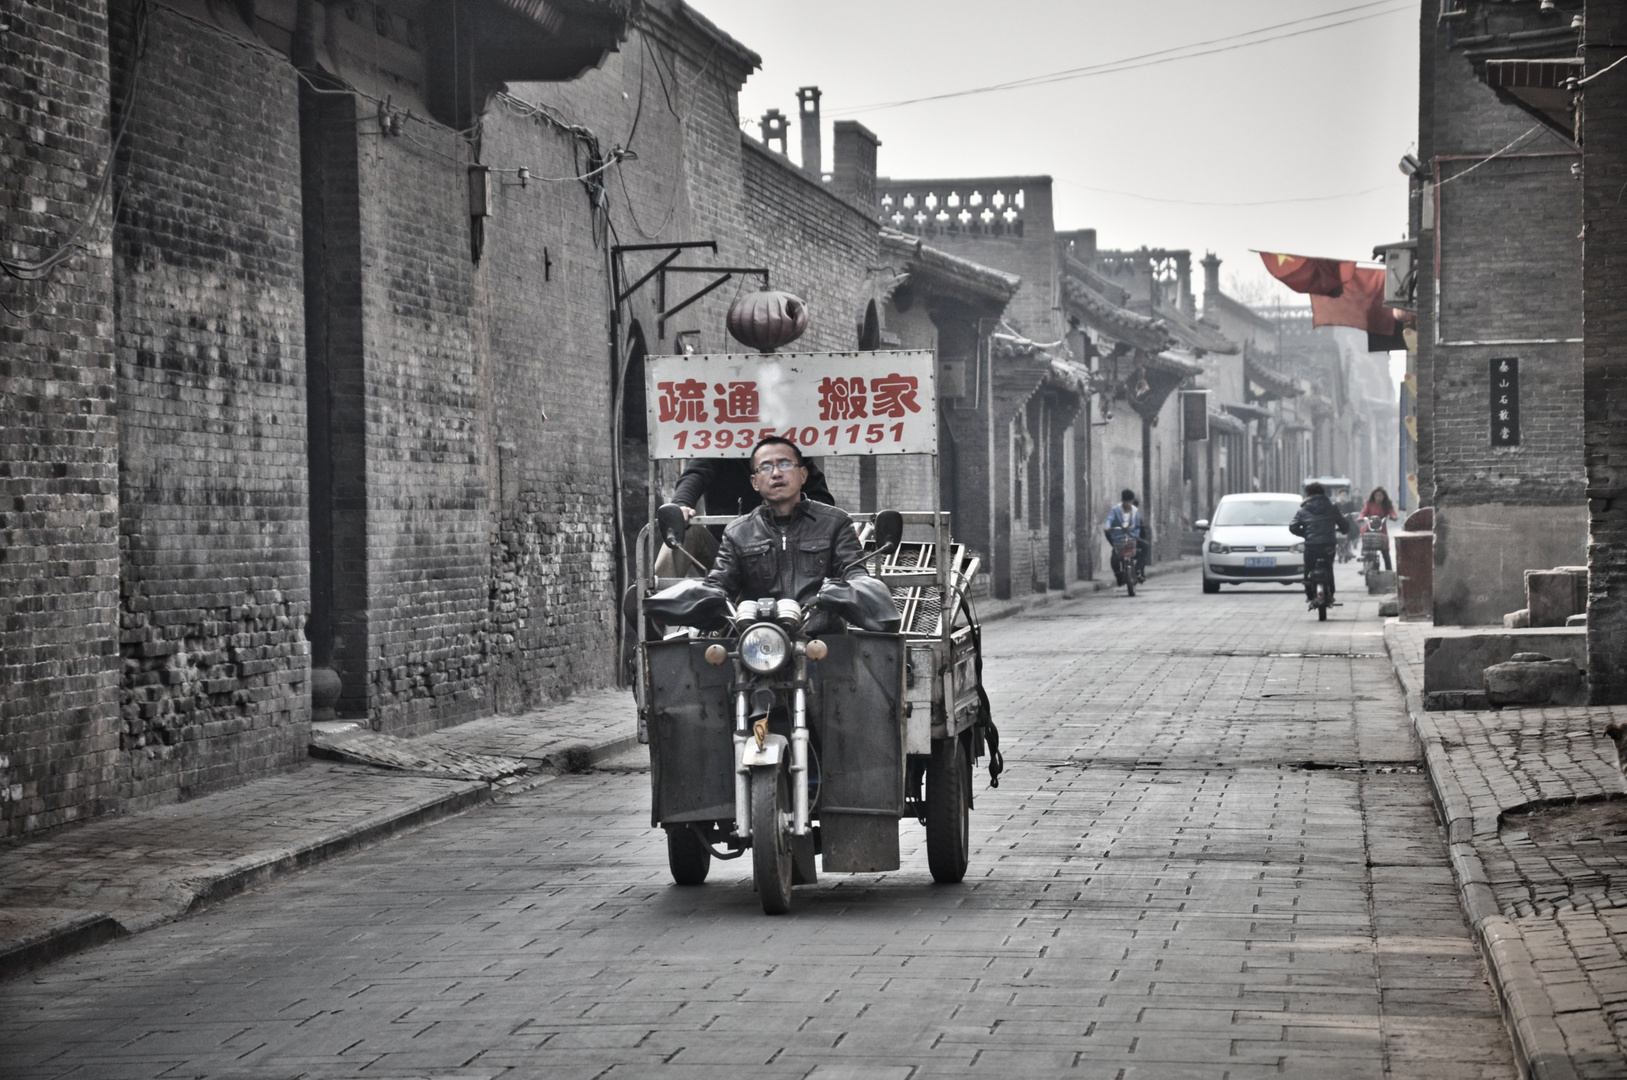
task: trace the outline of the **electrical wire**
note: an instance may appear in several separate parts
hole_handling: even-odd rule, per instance
[[[835,117],[848,116],[923,103],[1043,85],[1154,66],[1242,49],[1319,32],[1410,10],[1413,4],[1394,0],[1373,0],[1367,3],[1257,28],[1252,30],[1085,66],[984,86],[894,101],[833,110],[829,115]],[[1239,40],[1298,25],[1385,5],[1387,10],[1372,12],[1339,21],[1278,34],[1252,41]]]
[[[1528,137],[1544,128],[1546,124],[1539,122],[1505,146],[1491,154],[1481,159],[1471,166],[1461,172],[1442,180],[1436,185],[1437,189],[1442,186],[1461,179],[1484,165],[1521,145]]]

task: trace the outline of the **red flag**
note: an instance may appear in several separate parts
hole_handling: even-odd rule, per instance
[[[1353,273],[1338,297],[1311,294],[1313,326],[1345,326],[1365,330],[1371,334],[1389,336],[1395,333],[1395,318],[1392,309],[1384,305],[1385,270],[1381,268],[1353,268]]]
[[[1356,267],[1355,262],[1266,252],[1261,252],[1263,263],[1270,274],[1295,292],[1335,297],[1340,295],[1344,285],[1350,281]]]

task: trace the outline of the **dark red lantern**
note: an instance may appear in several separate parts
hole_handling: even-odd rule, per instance
[[[742,296],[732,303],[727,314],[726,325],[730,335],[746,346],[767,353],[796,340],[806,329],[808,322],[807,304],[799,298],[783,291],[766,289]]]

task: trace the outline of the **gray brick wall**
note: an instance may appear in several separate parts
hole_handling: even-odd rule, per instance
[[[1627,178],[1627,84],[1612,74],[1589,84],[1581,98],[1583,161],[1585,384],[1585,452],[1590,535],[1588,550],[1589,582],[1588,616],[1590,697],[1593,704],[1627,703],[1627,272],[1627,209],[1621,204],[1620,191]],[[1591,75],[1627,55],[1627,7],[1590,0],[1586,7],[1586,70]]]
[[[121,157],[121,211],[114,237],[120,464],[120,577],[124,794],[130,805],[218,788],[302,760],[308,724],[308,648],[302,632],[309,601],[306,526],[304,361],[297,93],[293,71],[269,52],[244,48],[161,7],[152,7],[140,64],[140,90]],[[118,6],[120,62],[133,63],[133,24]]]
[[[1441,180],[1419,239],[1419,474],[1421,502],[1436,506],[1435,621],[1444,625],[1494,623],[1522,605],[1521,571],[1579,557],[1583,542],[1583,388],[1580,343],[1582,320],[1581,186],[1569,171],[1576,158],[1565,139],[1545,129],[1530,133],[1536,119],[1499,99],[1479,80],[1454,35],[1546,26],[1534,8],[1487,5],[1469,20],[1493,20],[1467,28],[1439,23],[1425,4],[1420,29],[1422,48],[1419,152],[1432,179]],[[1521,444],[1516,448],[1491,446],[1488,360],[1506,355],[1520,359]],[[1513,527],[1514,516],[1546,524],[1535,529]],[[1506,156],[1483,160],[1521,139]]]
[[[14,835],[95,814],[116,803],[118,773],[117,434],[115,419],[109,205],[103,204],[95,221],[79,237],[82,247],[43,282],[0,282],[0,440],[0,687],[0,834]],[[49,0],[42,3],[19,2],[6,10],[13,29],[0,37],[0,95],[7,103],[0,134],[1,249],[8,259],[33,263],[55,252],[91,213],[109,151],[111,94],[105,5]]]

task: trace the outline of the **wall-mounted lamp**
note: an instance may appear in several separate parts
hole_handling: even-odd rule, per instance
[[[1403,175],[1411,177],[1421,169],[1422,163],[1416,156],[1410,153],[1405,153],[1398,162],[1398,168]]]
[[[517,169],[517,173],[520,185],[523,189],[527,187],[530,174],[528,168],[522,166]]]
[[[675,347],[678,355],[694,355],[699,351],[701,330],[692,329],[679,332],[675,336]]]

